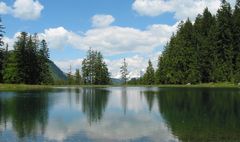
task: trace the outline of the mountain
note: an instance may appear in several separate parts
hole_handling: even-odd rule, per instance
[[[49,61],[49,65],[50,71],[52,75],[55,82],[58,81],[56,82],[62,81],[62,82],[67,80],[67,76],[65,74],[58,66],[54,64],[54,61],[53,63],[50,59]]]
[[[124,82],[120,79],[115,78],[111,78],[111,81],[113,85],[119,85],[123,83]]]

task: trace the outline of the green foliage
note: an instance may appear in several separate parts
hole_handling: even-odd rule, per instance
[[[75,74],[75,83],[76,85],[80,85],[81,83],[82,77],[81,79],[80,70],[78,69],[76,69]]]
[[[103,85],[110,84],[110,74],[107,67],[106,63],[103,61],[103,57],[101,53],[102,52],[94,51],[91,49],[89,49],[87,53],[87,57],[83,60],[82,65],[82,79],[84,84],[91,85]]]
[[[6,54],[5,65],[3,71],[3,79],[4,83],[8,83],[35,84],[52,84],[53,80],[49,69],[49,53],[47,45],[45,39],[40,42],[39,42],[36,34],[32,36],[32,35],[28,36],[28,34],[24,32],[22,32],[18,38],[14,45],[14,50],[8,52],[7,50]]]
[[[127,84],[128,76],[129,73],[128,72],[127,66],[128,66],[126,62],[126,59],[124,58],[122,66],[120,67],[121,77],[124,84]]]
[[[240,40],[239,42],[240,34],[240,3],[238,0],[234,11],[232,11],[230,4],[224,0],[215,17],[210,13],[206,7],[202,15],[198,15],[193,25],[190,20],[180,23],[176,34],[172,36],[163,53],[159,58],[158,67],[155,76],[155,80],[157,84],[185,84],[190,83],[194,84],[196,83],[219,82],[240,82]]]
[[[4,82],[3,81],[3,72],[2,74],[3,70],[3,69],[5,57],[4,58],[5,54],[4,56],[5,52],[3,48],[2,48],[4,44],[3,39],[4,30],[4,26],[2,24],[1,17],[0,20],[0,83]]]
[[[152,65],[152,63],[149,59],[147,70],[146,68],[146,72],[143,77],[143,82],[140,84],[149,85],[153,85],[155,82],[155,74],[154,76],[155,72],[154,69]]]

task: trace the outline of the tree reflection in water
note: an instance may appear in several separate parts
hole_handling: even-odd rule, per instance
[[[161,115],[163,116],[166,122],[174,135],[184,142],[209,141],[238,141],[240,137],[240,94],[238,90],[232,89],[199,89],[173,88],[169,89],[165,88],[166,89],[159,89],[159,91],[155,93]],[[145,91],[145,96],[150,108],[151,108],[152,104],[151,97],[153,96],[151,91]]]
[[[19,138],[30,137],[35,137],[39,131],[39,129],[42,136],[44,134],[48,119],[48,115],[49,101],[48,93],[44,92],[39,92],[35,95],[34,92],[20,92],[18,93],[14,93],[14,96],[5,98],[3,94],[0,98],[0,124],[4,124],[5,129],[6,127],[6,122],[11,121],[12,126],[16,133]],[[33,95],[33,97],[28,97],[28,95]],[[7,93],[6,96],[8,95]]]
[[[107,105],[109,95],[109,91],[106,89],[87,88],[83,88],[82,104],[82,110],[87,116],[88,121],[91,125],[92,122],[96,122],[100,121],[102,117],[104,112]]]

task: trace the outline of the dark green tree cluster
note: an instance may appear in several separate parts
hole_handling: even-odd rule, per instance
[[[3,78],[3,82],[6,83],[12,83],[33,84],[47,84],[52,83],[53,80],[50,72],[48,63],[49,61],[49,53],[46,41],[45,40],[39,41],[37,35],[29,35],[25,32],[22,32],[18,38],[14,45],[14,49],[10,51],[5,51],[6,53],[4,57],[4,65],[2,70]]]
[[[83,60],[82,65],[82,80],[84,84],[91,85],[101,85],[110,84],[110,74],[107,67],[106,63],[103,61],[103,57],[101,53],[102,52],[95,51],[91,49],[89,49],[87,53],[87,57]]]
[[[2,73],[4,61],[5,51],[3,47],[4,44],[3,39],[4,31],[4,27],[2,23],[1,18],[0,19],[0,83],[4,82],[3,81],[3,74]]]
[[[176,34],[172,35],[169,43],[167,44],[163,53],[159,58],[158,67],[156,71],[156,80],[155,80],[157,84],[180,84],[193,83],[216,82],[240,82],[240,10],[240,0],[237,1],[234,11],[226,0],[222,0],[222,3],[216,15],[212,15],[206,7],[202,15],[198,15],[195,21],[192,23],[189,19],[185,22],[181,22],[179,26]]]

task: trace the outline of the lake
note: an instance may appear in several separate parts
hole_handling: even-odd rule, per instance
[[[235,142],[240,141],[240,89],[231,89],[217,88],[213,89],[207,88],[186,88],[124,87],[94,88],[62,88],[40,91],[0,92],[0,142],[102,142],[196,142],[204,142],[208,141],[215,142]]]

